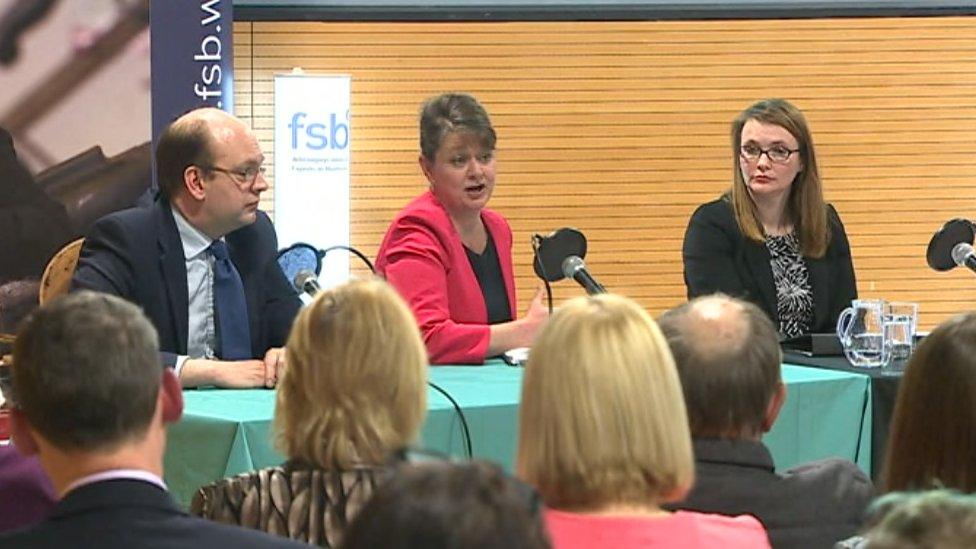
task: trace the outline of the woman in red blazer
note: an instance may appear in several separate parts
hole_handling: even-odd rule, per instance
[[[427,101],[422,110],[420,124],[421,153],[418,161],[429,184],[429,190],[408,204],[394,219],[384,238],[377,256],[376,271],[399,291],[413,310],[421,329],[431,362],[435,364],[475,363],[513,348],[531,345],[536,333],[549,317],[538,292],[524,317],[515,320],[516,298],[512,262],[512,232],[505,218],[485,207],[494,189],[496,135],[485,110],[473,97],[463,94],[443,94]]]

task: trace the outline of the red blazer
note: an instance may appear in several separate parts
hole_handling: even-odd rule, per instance
[[[376,271],[396,288],[412,309],[420,327],[432,364],[482,363],[486,355],[490,337],[486,308],[480,286],[467,258],[462,242],[446,211],[431,192],[427,191],[407,205],[394,219],[384,238],[377,255]],[[495,212],[484,208],[481,217],[496,246],[511,311],[516,316],[516,299],[512,260],[512,232],[504,218]]]

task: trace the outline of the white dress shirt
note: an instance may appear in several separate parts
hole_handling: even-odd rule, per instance
[[[188,315],[187,356],[178,356],[174,371],[178,376],[183,365],[188,358],[202,358],[211,359],[217,356],[217,344],[213,290],[214,272],[214,258],[208,250],[213,240],[186,220],[175,206],[172,210],[182,243],[187,275],[188,303]]]

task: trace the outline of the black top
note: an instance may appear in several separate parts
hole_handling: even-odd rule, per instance
[[[765,244],[770,254],[770,262],[776,291],[779,322],[778,330],[783,337],[789,338],[809,333],[809,327],[813,318],[813,296],[809,281],[809,273],[801,253],[798,239],[793,232],[780,236],[766,236]]]
[[[695,484],[682,502],[667,506],[671,508],[728,515],[750,514],[758,518],[767,530],[772,546],[776,548],[825,548],[856,533],[860,525],[863,512],[873,497],[873,487],[867,476],[850,461],[833,458],[801,464],[781,473],[775,473],[773,459],[768,449],[762,442],[739,439],[713,439],[693,438],[695,461]]]
[[[764,242],[755,242],[742,235],[735,220],[732,205],[726,200],[721,198],[698,207],[692,216],[685,234],[683,246],[684,276],[689,298],[720,292],[753,302],[765,311],[775,324],[779,325],[776,288],[769,250]],[[814,333],[835,332],[838,315],[857,297],[856,283],[849,244],[844,227],[835,209],[827,204],[831,238],[824,257],[818,259],[803,257],[813,297],[813,315],[809,330]]]
[[[486,307],[488,324],[495,324],[512,320],[512,315],[496,248],[490,232],[486,230],[487,240],[484,252],[479,255],[465,246],[465,250],[467,257],[481,288]]]

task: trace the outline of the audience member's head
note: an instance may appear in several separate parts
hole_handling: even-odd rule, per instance
[[[182,395],[179,382],[171,370],[164,369],[159,361],[156,331],[138,307],[114,296],[84,291],[64,296],[37,310],[27,318],[15,342],[12,381],[15,399],[13,416],[15,442],[26,454],[38,453],[57,488],[62,488],[63,480],[73,472],[49,470],[53,462],[70,468],[84,465],[84,460],[57,457],[85,455],[108,456],[115,452],[138,454],[133,448],[144,449],[149,462],[158,462],[160,474],[165,435],[163,423],[178,420],[182,410]]]
[[[0,333],[15,333],[20,322],[30,312],[39,305],[39,282],[34,280],[17,280],[0,285]]]
[[[966,549],[976,546],[976,495],[965,495],[949,490],[934,490],[930,491],[892,493],[878,499],[867,512],[869,528],[865,536],[867,549]]]
[[[385,463],[392,452],[403,448],[415,439],[426,413],[426,352],[412,313],[396,292],[380,279],[352,281],[320,293],[310,305],[302,310],[295,321],[287,344],[288,365],[278,384],[275,424],[279,447],[288,457],[327,469],[349,467],[357,464],[374,465]]]
[[[771,428],[785,399],[785,387],[781,379],[781,355],[776,328],[763,311],[754,304],[719,294],[698,298],[665,313],[658,322],[670,346],[682,384],[692,435],[697,438],[758,438]]]
[[[952,318],[939,326],[921,342],[905,369],[892,419],[883,478],[884,491],[913,490],[944,487],[971,493],[976,492],[976,383],[976,313],[967,313]]]
[[[382,547],[388,549],[547,549],[549,545],[534,494],[529,488],[508,477],[499,467],[483,462],[470,462],[465,464],[431,463],[405,466],[389,481],[381,486],[346,531],[342,548],[347,549],[362,549]]]
[[[654,321],[638,304],[624,297],[607,294],[573,299],[560,308],[547,325],[534,346],[525,370],[519,414],[517,469],[522,478],[537,488],[546,504],[557,509],[575,511],[596,510],[619,505],[653,506],[682,498],[692,483],[694,471],[688,424],[678,376],[667,344]]]

